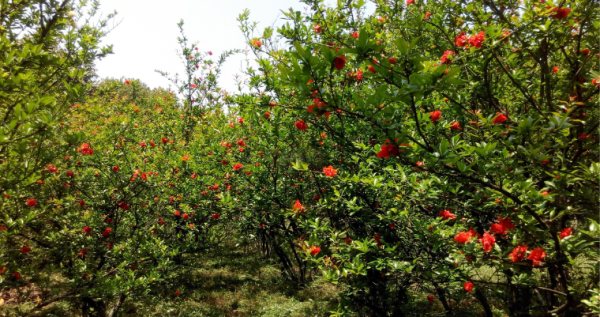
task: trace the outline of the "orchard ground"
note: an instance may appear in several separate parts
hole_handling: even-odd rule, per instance
[[[330,311],[339,305],[339,295],[345,286],[328,283],[318,278],[301,286],[289,282],[281,276],[280,268],[277,259],[266,257],[250,245],[237,245],[236,240],[230,239],[217,248],[204,254],[186,257],[181,269],[185,274],[174,273],[171,277],[176,284],[181,285],[179,289],[180,294],[166,293],[158,298],[154,296],[140,297],[132,301],[126,300],[123,306],[121,316],[179,316],[183,317],[204,316],[216,317],[223,316],[256,316],[273,317],[286,316],[293,317],[316,316],[328,316]],[[34,307],[37,300],[44,292],[32,284],[23,288],[8,290],[0,293],[0,298],[4,298],[4,305],[0,307],[0,316],[13,317],[23,316]],[[81,316],[81,312],[70,300],[61,300],[46,307],[35,316],[48,317],[70,317]],[[443,308],[439,303],[431,303],[425,300],[427,293],[423,293],[417,286],[411,290],[415,297],[424,298],[415,312],[425,315],[433,314]],[[475,305],[472,299],[465,299],[460,302],[453,302],[456,313],[462,316],[484,316]],[[483,271],[476,275],[481,279],[491,278],[493,274]]]

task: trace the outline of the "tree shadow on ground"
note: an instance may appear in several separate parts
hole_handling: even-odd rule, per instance
[[[317,279],[304,286],[300,287],[286,280],[281,274],[280,267],[275,260],[266,257],[256,250],[244,249],[230,245],[224,245],[201,255],[189,256],[184,259],[185,273],[175,276],[172,281],[174,289],[164,290],[164,301],[156,302],[156,297],[149,298],[136,305],[139,316],[298,316],[328,316],[330,311],[337,307],[338,295],[341,289]],[[176,290],[180,291],[180,296],[173,295]]]

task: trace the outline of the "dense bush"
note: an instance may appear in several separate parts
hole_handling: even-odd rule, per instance
[[[491,3],[439,1],[422,3],[409,0],[405,3],[377,1],[374,15],[366,16],[362,1],[327,8],[321,1],[308,1],[312,13],[287,12],[288,23],[276,31],[289,45],[280,46],[269,27],[257,38],[255,25],[248,22],[248,13],[240,16],[241,26],[261,68],[249,71],[252,87],[265,92],[237,96],[242,116],[257,119],[253,145],[268,145],[254,149],[265,154],[266,191],[252,191],[243,202],[256,212],[268,205],[279,208],[264,217],[266,234],[301,240],[289,249],[302,248],[305,262],[322,269],[326,280],[352,285],[347,295],[349,308],[371,315],[410,315],[422,309],[427,292],[429,301],[440,300],[448,315],[482,310],[487,316],[500,313],[523,316],[548,313],[579,314],[589,309],[582,301],[593,296],[588,290],[597,288],[598,230],[598,112],[595,104],[598,92],[598,10],[595,2],[522,2]],[[470,292],[480,304],[457,311],[449,301],[468,300]],[[291,159],[296,172],[278,163]],[[270,110],[270,119],[258,118]]]

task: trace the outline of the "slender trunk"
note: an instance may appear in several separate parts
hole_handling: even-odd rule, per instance
[[[291,241],[287,239],[288,245],[289,245],[298,265],[299,272],[300,276],[299,282],[302,283],[307,280],[306,279],[306,268],[304,264],[304,261],[300,258],[295,249],[295,247]]]
[[[282,269],[282,273],[288,276],[292,281],[297,282],[298,279],[294,271],[293,266],[291,262],[285,252],[278,243],[273,233],[270,234],[272,247],[275,252],[279,258],[283,266]]]
[[[108,314],[107,317],[113,317],[117,314],[120,307],[123,303],[126,297],[126,295],[125,294],[121,294],[115,305],[112,308]]]
[[[102,317],[106,316],[105,307],[105,303],[100,300],[97,301],[92,298],[88,296],[81,297],[82,303],[82,317]]]
[[[516,297],[516,287],[512,282],[512,278],[515,274],[510,270],[505,270],[503,271],[507,279],[507,294],[505,300],[505,304],[507,308],[508,306],[510,316],[513,317],[515,316],[515,307],[514,302],[515,302],[514,298]]]
[[[476,298],[479,300],[484,309],[485,315],[487,317],[493,317],[493,314],[488,302],[483,292],[482,292],[480,287],[478,287],[477,289],[476,287],[475,294]]]
[[[556,274],[554,266],[548,266],[547,270],[550,281],[550,288],[556,290],[558,285],[558,282],[556,278]],[[558,306],[558,302],[557,298],[555,294],[551,292],[548,292],[548,296],[550,297],[550,304],[553,308]]]
[[[519,285],[517,288],[515,304],[515,315],[513,316],[520,317],[531,317],[530,313],[532,294],[532,289],[528,286]]]
[[[370,269],[372,270],[367,270],[367,280],[368,286],[367,303],[370,310],[370,316],[386,316],[389,310],[387,305],[385,301],[387,297],[386,286],[386,282],[382,272],[378,270],[374,270]]]
[[[402,283],[398,283],[396,286],[396,293],[397,291],[396,299],[391,306],[393,307],[393,310],[391,314],[391,317],[402,317],[406,316],[405,310],[404,309],[406,306],[408,297],[406,288]]]
[[[445,310],[446,315],[448,316],[452,316],[452,309],[450,305],[448,303],[445,295],[445,291],[443,288],[439,287],[436,286],[436,291],[438,295],[439,299],[443,306]]]

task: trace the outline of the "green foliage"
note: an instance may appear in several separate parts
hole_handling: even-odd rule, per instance
[[[533,2],[374,2],[375,13],[367,15],[364,1],[339,2],[331,8],[319,0],[307,0],[308,13],[285,11],[286,24],[278,29],[259,30],[247,10],[239,16],[240,27],[259,67],[247,69],[247,92],[231,96],[217,86],[221,66],[236,50],[225,52],[214,62],[211,52],[200,52],[187,40],[180,22],[180,46],[185,75],[162,73],[175,86],[170,90],[150,90],[139,80],[107,80],[91,86],[93,61],[111,51],[98,45],[107,21],[74,27],[67,12],[77,7],[54,3],[37,13],[15,5],[17,14],[4,17],[2,46],[4,101],[1,145],[3,198],[0,237],[0,284],[14,290],[33,283],[47,292],[27,312],[34,312],[66,297],[85,314],[110,315],[137,300],[163,300],[158,309],[171,309],[179,291],[183,293],[189,258],[209,257],[226,237],[260,250],[265,259],[276,261],[285,283],[299,289],[312,283],[316,274],[344,291],[336,308],[326,307],[332,316],[509,315],[578,315],[597,312],[599,208],[598,120],[598,9],[595,1]],[[271,314],[289,313],[274,304]],[[194,306],[195,313],[213,313]],[[26,36],[13,34],[20,27]]]
[[[246,143],[263,155],[254,159],[267,169],[253,170],[252,185],[262,184],[262,192],[252,191],[242,199],[249,216],[263,209],[256,233],[271,247],[285,249],[281,261],[303,255],[298,267],[321,268],[326,280],[351,286],[347,294],[348,307],[369,315],[412,314],[422,301],[409,291],[416,286],[440,299],[446,311],[467,313],[468,307],[448,304],[469,295],[461,288],[468,280],[475,284],[474,298],[486,314],[513,314],[538,307],[554,313],[586,311],[578,302],[597,281],[581,285],[573,275],[594,276],[598,271],[597,233],[585,230],[597,222],[598,194],[597,158],[598,112],[596,107],[597,53],[597,9],[590,6],[591,2],[567,2],[559,5],[572,10],[563,17],[529,1],[517,9],[517,4],[434,2],[405,4],[376,1],[374,15],[365,16],[360,3],[342,3],[330,8],[320,1],[308,1],[311,13],[285,12],[287,23],[277,31],[289,45],[284,48],[276,47],[273,39],[262,37],[262,47],[252,47],[261,68],[248,71],[251,94],[236,96],[240,115],[249,119],[253,133]],[[241,28],[250,43],[256,30],[247,12],[240,16]],[[521,257],[510,258],[513,249],[525,243],[529,248]],[[339,174],[329,177],[320,172],[332,164]],[[483,269],[496,271],[488,280],[477,277]],[[542,249],[546,256],[536,265],[531,259]],[[456,242],[461,231],[469,237],[461,244]],[[309,127],[305,131],[295,127],[300,120]],[[558,235],[568,228],[573,232],[566,238]],[[454,218],[439,217],[445,209]],[[592,263],[586,270],[576,263]],[[297,200],[305,209],[294,208]],[[479,239],[468,232],[472,227]]]

